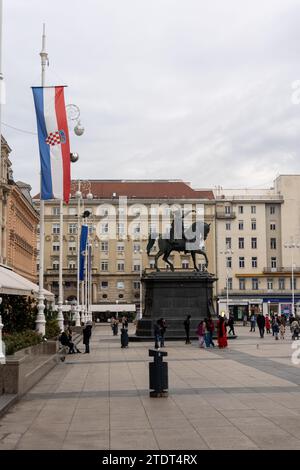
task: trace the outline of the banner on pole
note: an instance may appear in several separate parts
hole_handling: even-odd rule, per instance
[[[65,104],[64,95],[64,86],[57,87],[32,87],[36,113],[38,134],[41,169],[41,200],[56,199],[64,200],[68,204],[70,195],[70,152],[69,135]]]
[[[86,225],[82,225],[81,229],[80,244],[80,264],[79,279],[80,281],[84,281],[85,264],[85,260],[87,245],[88,230],[88,226]]]

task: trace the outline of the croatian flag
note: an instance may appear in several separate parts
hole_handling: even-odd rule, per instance
[[[81,229],[80,244],[80,269],[79,277],[80,281],[84,281],[85,271],[85,263],[87,246],[88,230],[88,226],[86,225],[82,225]]]
[[[70,195],[70,150],[68,126],[66,112],[64,96],[64,87],[61,86],[57,87],[32,87],[37,120],[38,135],[41,166],[41,200],[56,199],[64,200],[68,204]]]

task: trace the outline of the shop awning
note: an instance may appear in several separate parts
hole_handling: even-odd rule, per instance
[[[36,297],[38,293],[39,287],[38,285],[28,280],[22,276],[16,273],[9,268],[4,266],[0,266],[0,294],[15,295],[28,296],[33,295]],[[50,301],[54,301],[54,294],[44,288],[43,292],[46,299]]]

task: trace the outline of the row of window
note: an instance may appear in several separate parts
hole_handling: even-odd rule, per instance
[[[251,267],[253,268],[257,268],[258,264],[258,258],[256,257],[251,257]],[[239,268],[245,268],[246,263],[245,262],[245,257],[239,257]],[[271,268],[276,268],[277,266],[277,258],[275,257],[271,257]],[[232,268],[232,257],[227,257],[226,260],[226,264],[227,268]]]
[[[279,278],[278,280],[277,289],[280,290],[284,290],[288,288],[286,286],[287,282],[287,278]],[[259,284],[260,282],[258,278],[252,278],[251,280],[252,290],[258,290],[259,288]],[[273,278],[269,278],[268,280],[267,278],[267,288],[268,290],[272,290],[276,288],[275,282]],[[246,290],[246,279],[244,278],[239,278],[239,290]],[[292,287],[292,278],[289,278],[289,286],[290,290],[294,289],[295,291],[297,284],[296,280],[298,279],[294,278],[294,287]],[[228,290],[232,290],[233,288],[233,280],[232,278],[228,278]],[[248,284],[247,287],[249,287]]]
[[[251,219],[251,230],[256,230],[257,228],[257,224],[256,219]],[[244,222],[243,220],[239,220],[238,222],[238,226],[239,230],[244,230]],[[231,222],[226,222],[226,223],[225,227],[227,231],[230,231],[231,229]],[[276,230],[276,224],[272,222],[269,227],[270,227],[271,232]]]
[[[269,211],[270,215],[274,215],[276,212],[276,206],[273,206],[273,205],[269,207]],[[225,205],[225,214],[231,214],[232,210],[231,212],[232,207],[228,205]],[[243,205],[239,205],[238,208],[238,213],[240,214],[244,214],[244,207]],[[256,207],[255,205],[251,205],[251,214],[256,214]]]
[[[109,262],[107,261],[102,261],[100,265],[100,269],[104,272],[108,272],[109,270]],[[121,261],[122,262],[117,262],[117,272],[125,272],[125,263]],[[134,263],[131,271],[139,273],[141,269],[141,265],[138,263]],[[76,270],[77,266],[76,261],[70,261],[68,264],[68,269],[71,270]],[[181,268],[184,269],[189,269],[190,267],[189,261],[184,259],[181,264]],[[55,260],[54,260],[52,264],[52,269],[58,271],[59,269],[59,261]],[[150,260],[149,265],[150,269],[154,269],[155,267],[155,262],[154,260]],[[200,262],[199,267],[199,269],[203,270],[203,266]],[[171,267],[167,263],[165,266],[167,270]]]
[[[244,249],[245,247],[245,238],[243,237],[239,237],[238,240],[238,248],[240,249]],[[232,241],[231,237],[226,237],[225,240],[225,245],[227,249],[231,249],[232,247]],[[272,238],[274,237],[270,238],[270,249],[276,249],[277,245],[277,243],[276,238]],[[253,249],[257,249],[257,238],[255,237],[251,237],[251,248]]]

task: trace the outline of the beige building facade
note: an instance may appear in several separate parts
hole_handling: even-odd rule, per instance
[[[203,214],[205,222],[210,223],[210,230],[206,243],[206,250],[210,263],[209,268],[212,273],[216,270],[215,250],[215,223],[213,193],[209,190],[193,190],[188,183],[180,181],[102,181],[96,180],[91,182],[82,181],[80,187],[82,195],[80,216],[87,210],[92,214],[86,221],[89,226],[89,240],[92,252],[92,263],[91,298],[92,304],[108,314],[116,309],[127,311],[125,306],[134,305],[139,312],[141,293],[140,279],[142,271],[154,270],[154,257],[158,249],[156,241],[149,258],[146,251],[149,233],[154,230],[159,233],[169,230],[172,211],[179,208],[185,211],[197,210]],[[77,299],[77,229],[78,225],[76,192],[79,187],[75,180],[72,184],[72,196],[68,206],[64,206],[63,243],[63,279],[64,301],[70,302]],[[45,201],[45,288],[52,291],[58,297],[59,243],[59,201]],[[191,255],[172,252],[170,260],[176,268],[193,269]],[[202,269],[204,258],[199,254],[197,261]],[[167,269],[167,265],[160,258],[159,265],[161,269]],[[190,225],[194,219],[188,217],[185,224]],[[39,201],[35,198],[35,203],[38,207]]]
[[[219,188],[214,191],[216,201],[216,229],[217,285],[217,298],[220,312],[233,313],[236,319],[242,319],[244,315],[259,311],[266,313],[290,314],[294,305],[295,311],[300,305],[300,224],[300,175],[282,175],[275,180],[273,188],[258,190],[236,189],[232,190]],[[292,288],[292,276],[294,284]]]

